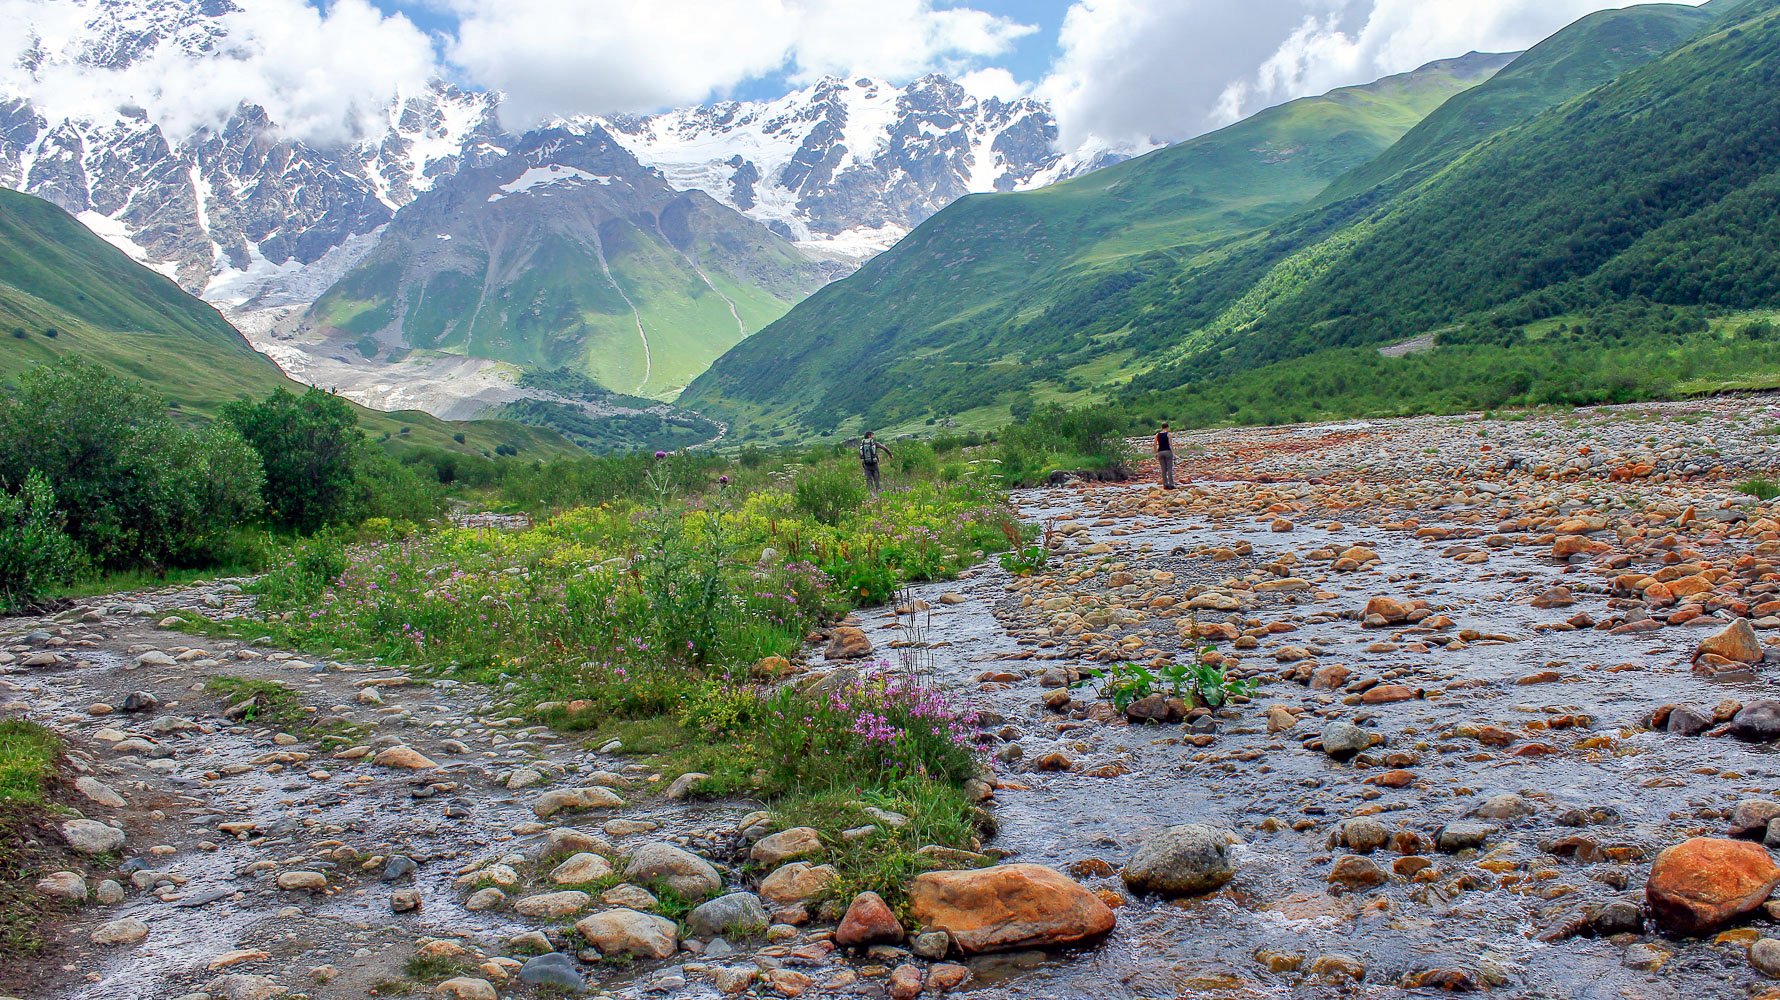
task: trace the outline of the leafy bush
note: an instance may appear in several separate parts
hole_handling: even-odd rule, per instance
[[[269,515],[278,525],[305,532],[347,519],[352,505],[357,463],[364,440],[356,416],[343,398],[312,388],[298,397],[280,388],[262,402],[236,401],[221,407],[220,418],[234,425],[260,456],[266,475],[265,497]]]
[[[1057,404],[1048,404],[1033,409],[1027,418],[1009,425],[1001,432],[1000,453],[1003,475],[1010,485],[1035,485],[1057,470],[1111,472],[1123,471],[1131,461],[1130,449],[1122,435],[1122,419],[1104,406],[1069,409]]]
[[[214,425],[198,432],[185,429],[169,416],[163,403],[139,383],[124,381],[73,355],[29,370],[19,379],[19,392],[0,403],[0,488],[19,490],[32,470],[41,471],[53,489],[68,532],[98,567],[106,569],[198,565],[210,558],[236,525],[260,513],[263,478],[256,454],[231,427]]]
[[[863,478],[857,469],[849,469],[844,464],[825,463],[799,473],[793,488],[793,497],[797,508],[825,525],[838,525],[845,516],[858,508],[866,501],[867,491]]]
[[[54,495],[48,481],[40,472],[32,471],[16,495],[0,491],[0,613],[15,611],[31,603],[51,587],[72,581],[82,568],[83,556],[75,542],[62,531],[59,514],[54,510]]]

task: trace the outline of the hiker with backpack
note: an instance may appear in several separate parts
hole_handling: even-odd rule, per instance
[[[866,480],[874,495],[881,490],[879,456],[879,452],[894,457],[893,452],[875,439],[874,432],[868,431],[864,435],[859,447],[859,455]]]

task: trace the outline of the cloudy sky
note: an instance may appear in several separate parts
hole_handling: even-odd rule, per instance
[[[353,109],[373,108],[393,89],[437,77],[505,93],[508,126],[574,113],[642,112],[721,98],[775,97],[826,74],[887,77],[899,83],[935,69],[955,75],[980,94],[1041,96],[1056,106],[1066,145],[1142,145],[1191,137],[1288,99],[1365,81],[1473,50],[1506,51],[1524,48],[1593,10],[1627,5],[1620,0],[235,0],[244,10],[228,17],[223,65],[205,65],[181,52],[165,52],[111,78],[11,64],[0,68],[0,87],[41,95],[46,103],[140,103],[177,130],[225,113],[239,98],[261,102],[288,128],[313,140],[334,137],[353,128]],[[109,0],[0,0],[0,23],[37,25],[42,36],[54,40]],[[120,0],[163,9],[184,0]]]

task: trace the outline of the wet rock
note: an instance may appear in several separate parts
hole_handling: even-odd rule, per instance
[[[1708,656],[1716,656],[1728,661],[1745,664],[1753,664],[1762,661],[1763,648],[1754,630],[1747,619],[1739,618],[1732,625],[1700,642],[1695,653],[1696,660]]]
[[[1501,820],[1513,819],[1531,815],[1534,810],[1531,804],[1519,795],[1511,794],[1490,797],[1473,810],[1472,815],[1479,818]]]
[[[1356,855],[1344,855],[1336,860],[1328,879],[1332,891],[1360,891],[1384,884],[1388,876],[1370,859]]]
[[[703,859],[673,845],[661,842],[640,845],[630,855],[623,870],[624,878],[634,882],[650,882],[658,879],[686,899],[703,899],[718,893],[722,887],[722,881],[715,868]]]
[[[1032,864],[1013,864],[973,870],[923,873],[913,881],[909,903],[911,915],[924,929],[945,931],[961,951],[970,954],[1028,948],[1056,947],[1096,939],[1109,932],[1117,921],[1113,911],[1085,888],[1052,869]]]
[[[145,939],[149,933],[149,926],[139,919],[125,918],[101,924],[90,933],[92,943],[103,946],[123,946],[137,943]]]
[[[1780,939],[1762,938],[1750,945],[1748,956],[1751,966],[1770,978],[1780,978]]]
[[[390,897],[391,908],[394,913],[416,912],[421,908],[422,898],[417,890],[410,888],[393,890]]]
[[[435,995],[453,1000],[498,1000],[498,992],[491,983],[483,979],[459,976],[442,982],[433,991]]]
[[[586,910],[591,905],[592,899],[587,893],[575,889],[524,896],[514,902],[514,910],[521,915],[537,919],[554,920]]]
[[[892,972],[887,982],[888,990],[891,1000],[914,1000],[922,991],[922,976],[919,968],[910,964],[904,964],[896,967]]]
[[[1240,841],[1230,830],[1200,824],[1185,824],[1169,828],[1148,841],[1122,871],[1121,876],[1126,885],[1135,891],[1173,897],[1204,894],[1222,887],[1234,877],[1235,869],[1228,849]]]
[[[1312,960],[1308,969],[1310,975],[1326,983],[1358,982],[1363,980],[1367,971],[1366,965],[1358,959],[1348,955],[1339,953],[1329,953],[1318,956]]]
[[[1729,734],[1747,742],[1771,742],[1780,739],[1780,701],[1763,699],[1747,703],[1735,714],[1728,727]]]
[[[851,660],[862,659],[871,655],[873,651],[872,643],[861,629],[850,626],[839,626],[834,630],[832,638],[825,650],[825,658],[832,660]]]
[[[576,931],[604,955],[659,959],[671,957],[677,949],[678,933],[675,924],[663,917],[627,909],[614,909],[583,918],[575,924]]]
[[[299,891],[320,892],[325,890],[328,884],[326,876],[323,872],[298,870],[280,873],[275,880],[278,888],[288,891]]]
[[[1342,822],[1330,833],[1329,846],[1334,847],[1344,846],[1360,854],[1368,854],[1384,846],[1390,839],[1390,834],[1383,824],[1370,817],[1355,817]]]
[[[123,831],[90,819],[76,819],[63,822],[58,829],[65,842],[74,850],[82,854],[95,855],[121,850],[127,841]]]
[[[679,776],[669,786],[665,793],[666,797],[671,800],[683,800],[691,794],[698,783],[709,779],[711,775],[699,772],[689,772]]]
[[[1375,735],[1349,722],[1337,720],[1326,725],[1321,736],[1323,751],[1328,756],[1337,760],[1347,760],[1373,745]]]
[[[686,930],[690,936],[702,938],[723,937],[729,939],[749,938],[764,932],[770,921],[758,897],[749,892],[735,892],[708,901],[693,909],[686,919]]]
[[[1729,825],[1729,836],[1741,838],[1761,838],[1765,835],[1771,821],[1780,816],[1780,804],[1769,800],[1751,799],[1738,802],[1732,810]]]
[[[839,946],[856,948],[869,945],[901,942],[905,936],[904,928],[878,893],[866,891],[855,895],[835,933],[834,940]]]
[[[1446,853],[1457,853],[1462,850],[1479,848],[1497,831],[1496,827],[1481,823],[1465,821],[1457,821],[1445,825],[1436,833],[1435,842],[1439,850]]]
[[[549,986],[566,989],[572,992],[582,992],[586,985],[578,966],[568,955],[556,951],[529,959],[520,969],[518,976],[521,982],[538,986]]]
[[[1646,888],[1646,899],[1657,922],[1671,932],[1694,937],[1713,932],[1759,907],[1780,882],[1780,869],[1761,845],[1746,841],[1711,838],[1694,838],[1665,849],[1655,860]]]
[[[1698,736],[1713,727],[1714,721],[1710,715],[1689,707],[1684,706],[1673,709],[1667,716],[1665,722],[1665,731],[1684,736]]]
[[[760,882],[759,891],[762,897],[777,904],[788,905],[803,903],[825,892],[838,876],[838,871],[831,865],[813,865],[807,862],[797,861],[781,866]]]
[[[387,748],[377,753],[373,758],[373,763],[384,767],[407,770],[425,770],[437,768],[437,764],[416,750],[403,745],[395,745]]]
[[[791,860],[821,853],[823,849],[818,832],[810,827],[796,827],[766,837],[755,844],[750,853],[751,860],[764,865],[778,865]]]
[[[123,902],[125,898],[125,893],[121,884],[114,880],[107,879],[99,883],[94,893],[95,898],[99,903],[107,905],[115,905]]]
[[[557,885],[572,885],[595,881],[612,873],[613,867],[607,859],[598,855],[589,853],[580,853],[571,856],[551,870],[549,877]]]
[[[1642,907],[1635,901],[1617,900],[1602,905],[1589,914],[1589,929],[1597,937],[1608,937],[1623,933],[1641,933],[1644,925],[1644,915]]]
[[[566,810],[580,810],[622,808],[625,804],[624,800],[610,789],[602,786],[556,789],[545,793],[533,803],[533,812],[542,820]]]
[[[941,963],[932,966],[928,973],[927,986],[930,991],[937,994],[948,993],[962,985],[968,980],[970,973],[965,966],[953,963]]]
[[[35,888],[39,893],[52,898],[75,902],[82,902],[87,898],[88,890],[85,879],[77,872],[61,871],[45,876],[36,883]]]

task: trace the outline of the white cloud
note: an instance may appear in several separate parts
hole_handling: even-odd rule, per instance
[[[1005,101],[1012,101],[1028,95],[1031,90],[1031,85],[1017,80],[1009,70],[998,67],[987,67],[961,74],[956,81],[966,92],[980,99],[996,98]]]
[[[438,71],[431,40],[402,15],[385,15],[365,0],[334,0],[323,10],[301,0],[248,0],[241,9],[210,20],[184,4],[146,3],[132,9],[84,0],[0,0],[0,22],[27,28],[9,34],[15,50],[0,52],[0,90],[25,96],[53,115],[107,119],[123,106],[142,108],[175,139],[202,125],[221,123],[241,101],[261,104],[288,134],[315,142],[335,142],[370,130],[396,92],[420,86]],[[166,37],[119,68],[97,69],[92,59],[115,53],[93,50],[94,39],[115,40],[147,28]],[[35,41],[47,56],[33,70],[20,57]]]
[[[1470,51],[1512,51],[1526,48],[1591,11],[1627,5],[1631,0],[1263,0],[1239,5],[1218,0],[1076,0],[1066,15],[1059,41],[1061,54],[1038,92],[1055,103],[1065,149],[1085,144],[1140,146],[1152,141],[1177,141],[1225,125],[1273,104],[1371,80]]]
[[[503,91],[508,125],[520,125],[557,115],[651,110],[697,102],[728,91],[749,79],[785,70],[794,82],[805,83],[823,75],[869,75],[905,79],[933,69],[966,70],[976,61],[1003,53],[1034,28],[968,7],[936,7],[933,0],[677,0],[582,0],[570,6],[558,0],[440,0],[458,17],[459,27],[446,47],[447,58],[475,83]]]

